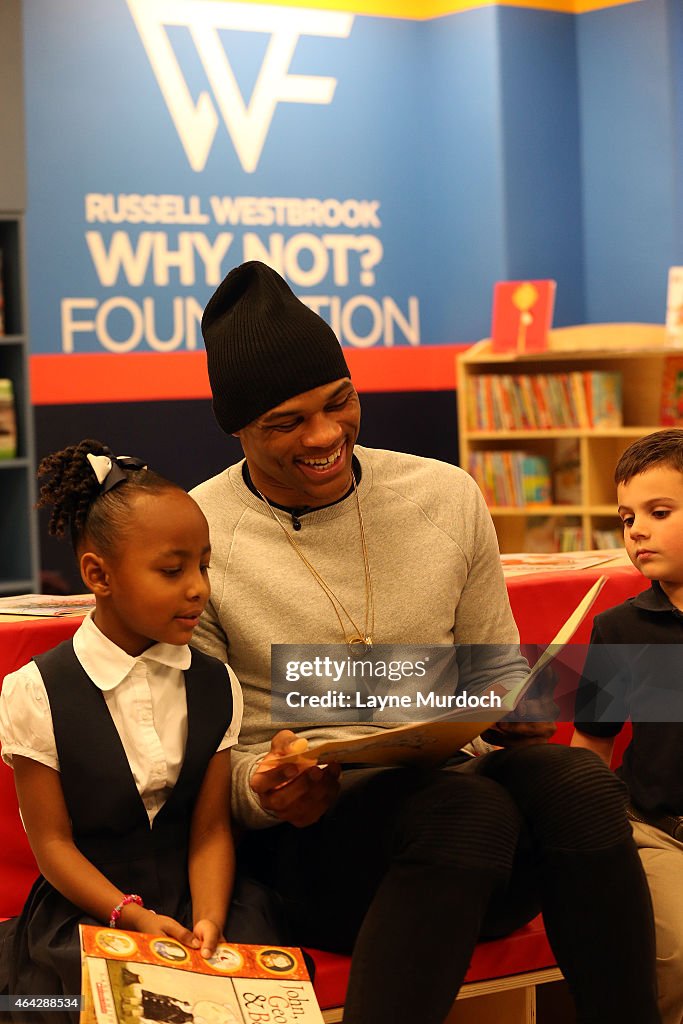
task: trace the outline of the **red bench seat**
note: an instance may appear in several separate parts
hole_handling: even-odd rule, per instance
[[[0,763],[0,819],[2,823],[2,842],[0,846],[0,915],[7,918],[20,912],[29,889],[37,874],[37,867],[20,821],[11,770]],[[533,922],[505,938],[477,944],[466,980],[468,983],[538,970],[552,966],[555,962],[539,915]],[[325,1009],[343,1005],[347,987],[350,959],[345,956],[311,949],[316,965],[315,988],[321,1007]]]
[[[469,983],[526,973],[555,966],[555,959],[545,935],[541,914],[531,922],[505,938],[477,943],[465,981]],[[342,1006],[345,1000],[350,962],[350,958],[342,955],[310,949],[316,965],[315,989],[321,1009]]]

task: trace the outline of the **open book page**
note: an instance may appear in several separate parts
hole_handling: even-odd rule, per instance
[[[297,751],[287,755],[282,761],[295,761],[303,758],[313,763],[400,765],[415,763],[426,765],[443,763],[463,746],[492,726],[495,722],[443,721],[437,720],[382,730],[356,739],[332,741],[308,747],[305,739],[294,742],[301,744]]]
[[[325,742],[310,746],[304,737],[292,742],[289,754],[280,761],[308,761],[315,763],[402,765],[414,763],[439,765],[510,712],[518,705],[534,681],[569,641],[589,611],[606,581],[603,575],[592,586],[563,625],[526,677],[502,698],[502,709],[491,709],[491,721],[458,720],[457,712],[449,711],[428,721],[379,731],[356,739]]]
[[[507,712],[513,710],[523,697],[533,682],[559,653],[565,645],[569,642],[595,601],[606,581],[607,577],[601,576],[592,586],[560,629],[546,649],[542,653],[531,670],[528,677],[518,686],[509,691],[503,702]]]
[[[199,953],[164,935],[154,935],[93,926],[81,926],[83,1008],[79,1024],[159,1024],[252,1024],[256,1020],[266,1024],[324,1024],[300,949],[295,948],[222,943],[207,961]]]

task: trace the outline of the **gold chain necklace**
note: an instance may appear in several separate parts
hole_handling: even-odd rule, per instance
[[[308,559],[298,544],[288,531],[265,496],[259,490],[257,492],[265,504],[274,520],[278,523],[291,546],[329,599],[337,617],[346,642],[353,653],[367,653],[373,645],[374,621],[374,602],[368,552],[361,506],[355,476],[352,472],[352,482],[357,508],[364,565],[365,583],[365,629],[361,631],[354,619],[326,581]],[[355,631],[355,635],[349,636],[340,613],[344,615]]]

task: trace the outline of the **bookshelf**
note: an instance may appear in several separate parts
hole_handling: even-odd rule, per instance
[[[615,531],[617,526],[613,472],[618,457],[633,440],[660,428],[660,410],[662,382],[667,356],[683,356],[683,349],[668,346],[664,325],[617,323],[560,328],[550,331],[548,351],[529,355],[491,354],[489,339],[477,343],[458,358],[458,411],[461,467],[468,469],[472,453],[491,451],[499,452],[524,450],[533,455],[547,457],[552,467],[557,461],[559,447],[573,440],[577,460],[575,501],[525,507],[489,504],[502,552],[508,553],[530,549],[547,550],[564,531],[575,531],[581,548],[597,547],[595,531]],[[478,375],[523,375],[569,373],[580,371],[617,371],[622,377],[623,425],[618,427],[561,427],[549,429],[479,430],[474,426],[471,405]]]
[[[27,315],[23,210],[26,204],[24,137],[21,7],[19,0],[4,0],[0,7],[0,58],[2,86],[0,90],[0,135],[3,140],[3,158],[0,162],[0,252],[2,259],[0,270],[4,300],[4,333],[0,333],[0,378],[10,378],[13,387],[17,425],[17,457],[0,459],[0,596],[38,590],[38,551],[36,515],[34,510],[35,484],[33,425],[29,393]]]

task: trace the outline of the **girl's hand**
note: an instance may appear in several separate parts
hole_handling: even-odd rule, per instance
[[[211,920],[204,918],[195,923],[194,928],[195,944],[201,947],[201,955],[205,958],[212,956],[219,941],[224,941],[220,927]]]
[[[163,934],[175,939],[185,946],[192,948],[198,948],[200,943],[193,933],[171,917],[153,914],[152,919],[153,923],[151,931]]]
[[[175,939],[184,945],[193,948],[198,948],[199,942],[192,932],[174,919],[165,915],[158,915],[151,911],[133,904],[129,904],[123,909],[120,921],[121,927],[130,930],[156,935],[162,934]]]

